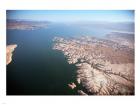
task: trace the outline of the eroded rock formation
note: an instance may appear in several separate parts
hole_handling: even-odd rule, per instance
[[[69,64],[74,64],[77,68],[77,84],[81,84],[84,89],[83,90],[79,90],[78,88],[78,93],[82,94],[95,95],[129,95],[134,94],[134,49],[124,45],[114,42],[110,40],[96,39],[98,38],[88,37],[74,38],[68,39],[60,38],[56,37],[55,39],[54,37],[55,44],[53,48],[54,49],[62,51],[67,58]]]

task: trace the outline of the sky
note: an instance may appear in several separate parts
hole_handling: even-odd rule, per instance
[[[19,19],[17,20],[23,19],[27,20],[44,21],[61,22],[67,22],[84,21],[93,21],[116,22],[134,22],[134,11],[132,10],[7,10],[7,19]]]

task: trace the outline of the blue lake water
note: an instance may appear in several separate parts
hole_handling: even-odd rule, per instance
[[[74,95],[78,93],[74,90],[72,90],[68,87],[68,83],[73,82],[75,81],[76,75],[76,69],[75,65],[71,65],[67,63],[67,59],[65,57],[62,52],[58,51],[52,49],[53,43],[52,39],[56,36],[70,37],[73,36],[90,35],[94,35],[98,37],[101,37],[111,32],[111,30],[109,29],[99,28],[93,27],[95,28],[89,27],[75,26],[60,24],[53,24],[45,28],[34,30],[11,30],[7,29],[7,45],[12,44],[17,44],[18,46],[15,50],[13,54],[13,59],[11,63],[7,66],[7,95]]]

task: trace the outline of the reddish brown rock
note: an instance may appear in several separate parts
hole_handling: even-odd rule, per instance
[[[68,86],[72,89],[76,88],[76,84],[72,82],[73,83],[68,84]]]

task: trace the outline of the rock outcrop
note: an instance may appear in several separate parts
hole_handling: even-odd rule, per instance
[[[6,65],[8,65],[12,60],[13,51],[14,51],[17,46],[18,45],[15,44],[11,45],[7,45],[6,50]]]
[[[76,82],[77,80],[77,85],[82,85],[83,91],[82,89],[78,89],[78,93],[82,94],[93,95],[133,95],[134,93],[134,49],[131,48],[127,46],[121,45],[118,43],[112,41],[100,39],[98,39],[90,37],[83,37],[79,38],[74,38],[70,39],[60,38],[54,38],[55,44],[53,48],[54,49],[62,51],[67,58],[69,64],[74,64],[77,68],[76,73],[77,71],[77,75]]]

